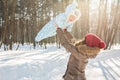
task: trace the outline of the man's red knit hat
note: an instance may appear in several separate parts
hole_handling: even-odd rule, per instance
[[[96,35],[92,33],[90,33],[86,35],[85,38],[85,39],[87,46],[94,47],[99,47],[101,49],[106,47],[106,46],[105,42]]]

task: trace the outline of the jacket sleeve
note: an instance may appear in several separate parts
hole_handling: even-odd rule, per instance
[[[75,43],[76,39],[74,38],[73,37],[70,32],[67,31],[67,29],[64,29],[64,34],[65,36],[68,41],[68,42],[73,43]]]
[[[93,58],[97,56],[100,51],[100,48],[96,47],[90,47],[86,45],[80,45],[77,47],[79,52],[83,53],[83,54],[88,56],[89,58]]]
[[[62,46],[72,53],[73,56],[76,57],[78,60],[80,57],[79,56],[85,57],[85,56],[83,56],[82,54],[79,54],[79,53],[76,47],[69,43],[65,37],[64,33],[61,28],[59,28],[57,29],[57,35],[59,39]],[[78,55],[80,55],[78,56]]]

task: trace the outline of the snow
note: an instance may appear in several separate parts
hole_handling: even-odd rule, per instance
[[[70,55],[62,46],[59,50],[54,43],[47,46],[48,48],[46,49],[42,48],[39,46],[35,49],[34,50],[32,45],[27,45],[27,44],[23,46],[21,44],[18,50],[15,50],[17,45],[18,44],[16,44],[13,50],[5,51],[3,50],[3,46],[0,50],[0,80],[63,80],[62,77],[64,74],[66,69],[67,63]],[[115,46],[110,50],[105,50],[101,51],[99,55],[94,59],[90,59],[88,64],[86,68],[86,76],[87,80],[120,80],[120,46],[119,48]]]

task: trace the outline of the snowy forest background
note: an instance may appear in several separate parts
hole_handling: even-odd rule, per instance
[[[35,48],[37,43],[36,43],[34,39],[38,31],[50,20],[58,14],[64,12],[66,6],[73,2],[71,1],[73,0],[0,0],[0,48],[3,44],[4,46],[4,50],[12,49],[14,43],[18,43],[16,44],[18,45],[16,49],[19,48],[19,44],[20,44],[24,45],[25,43],[30,44],[32,43],[34,48]],[[73,35],[78,39],[80,39],[84,37],[86,33],[87,33],[91,32],[96,34],[100,37],[106,42],[107,46],[107,47],[105,48],[110,49],[112,45],[119,44],[120,44],[120,0],[75,0],[78,2],[78,6],[82,14],[79,20],[75,23],[73,28],[72,31]],[[56,36],[50,38],[40,41],[42,42],[39,42],[40,45],[46,47],[46,44],[49,43],[55,43],[59,44],[58,40]]]
[[[65,11],[66,6],[68,6],[74,0],[0,0],[0,80],[63,80],[62,76],[63,76],[66,70],[69,58],[71,54],[67,51],[61,46],[60,45],[59,41],[56,36],[49,38],[45,39],[38,43],[36,43],[34,39],[39,30],[49,21],[55,17],[57,15]],[[76,37],[74,38],[80,39],[84,37],[87,33],[91,32],[96,34],[105,41],[107,45],[106,50],[101,50],[101,51],[95,59],[90,59],[85,71],[86,75],[86,80],[120,80],[120,0],[75,0],[78,2],[78,6],[82,14],[79,20],[74,25],[71,33]]]

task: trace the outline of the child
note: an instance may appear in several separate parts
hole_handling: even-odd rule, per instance
[[[64,76],[63,75],[64,80],[86,80],[85,73],[85,68],[88,62],[88,59],[91,58],[95,58],[98,54],[100,51],[101,48],[102,50],[105,46],[105,43],[99,38],[95,35],[91,34],[86,35],[85,39],[82,40],[77,42],[75,40],[75,43],[72,43],[72,39],[73,39],[72,35],[66,30],[63,31],[62,29],[57,27],[57,34],[60,40],[60,42],[64,48],[66,48],[71,54],[68,62],[67,69]],[[96,44],[92,41],[96,40]],[[102,41],[102,46],[98,44],[101,44]]]
[[[67,28],[68,31],[71,31],[72,28],[74,23],[80,18],[81,14],[79,9],[77,9],[77,3],[73,3],[69,5],[68,5],[65,11],[65,12],[58,14],[55,18],[51,20],[46,24],[44,24],[46,25],[42,27],[42,28],[37,34],[35,38],[35,41],[38,42],[42,40],[56,35],[56,29],[54,24],[57,24],[60,28],[65,29],[63,28]]]

